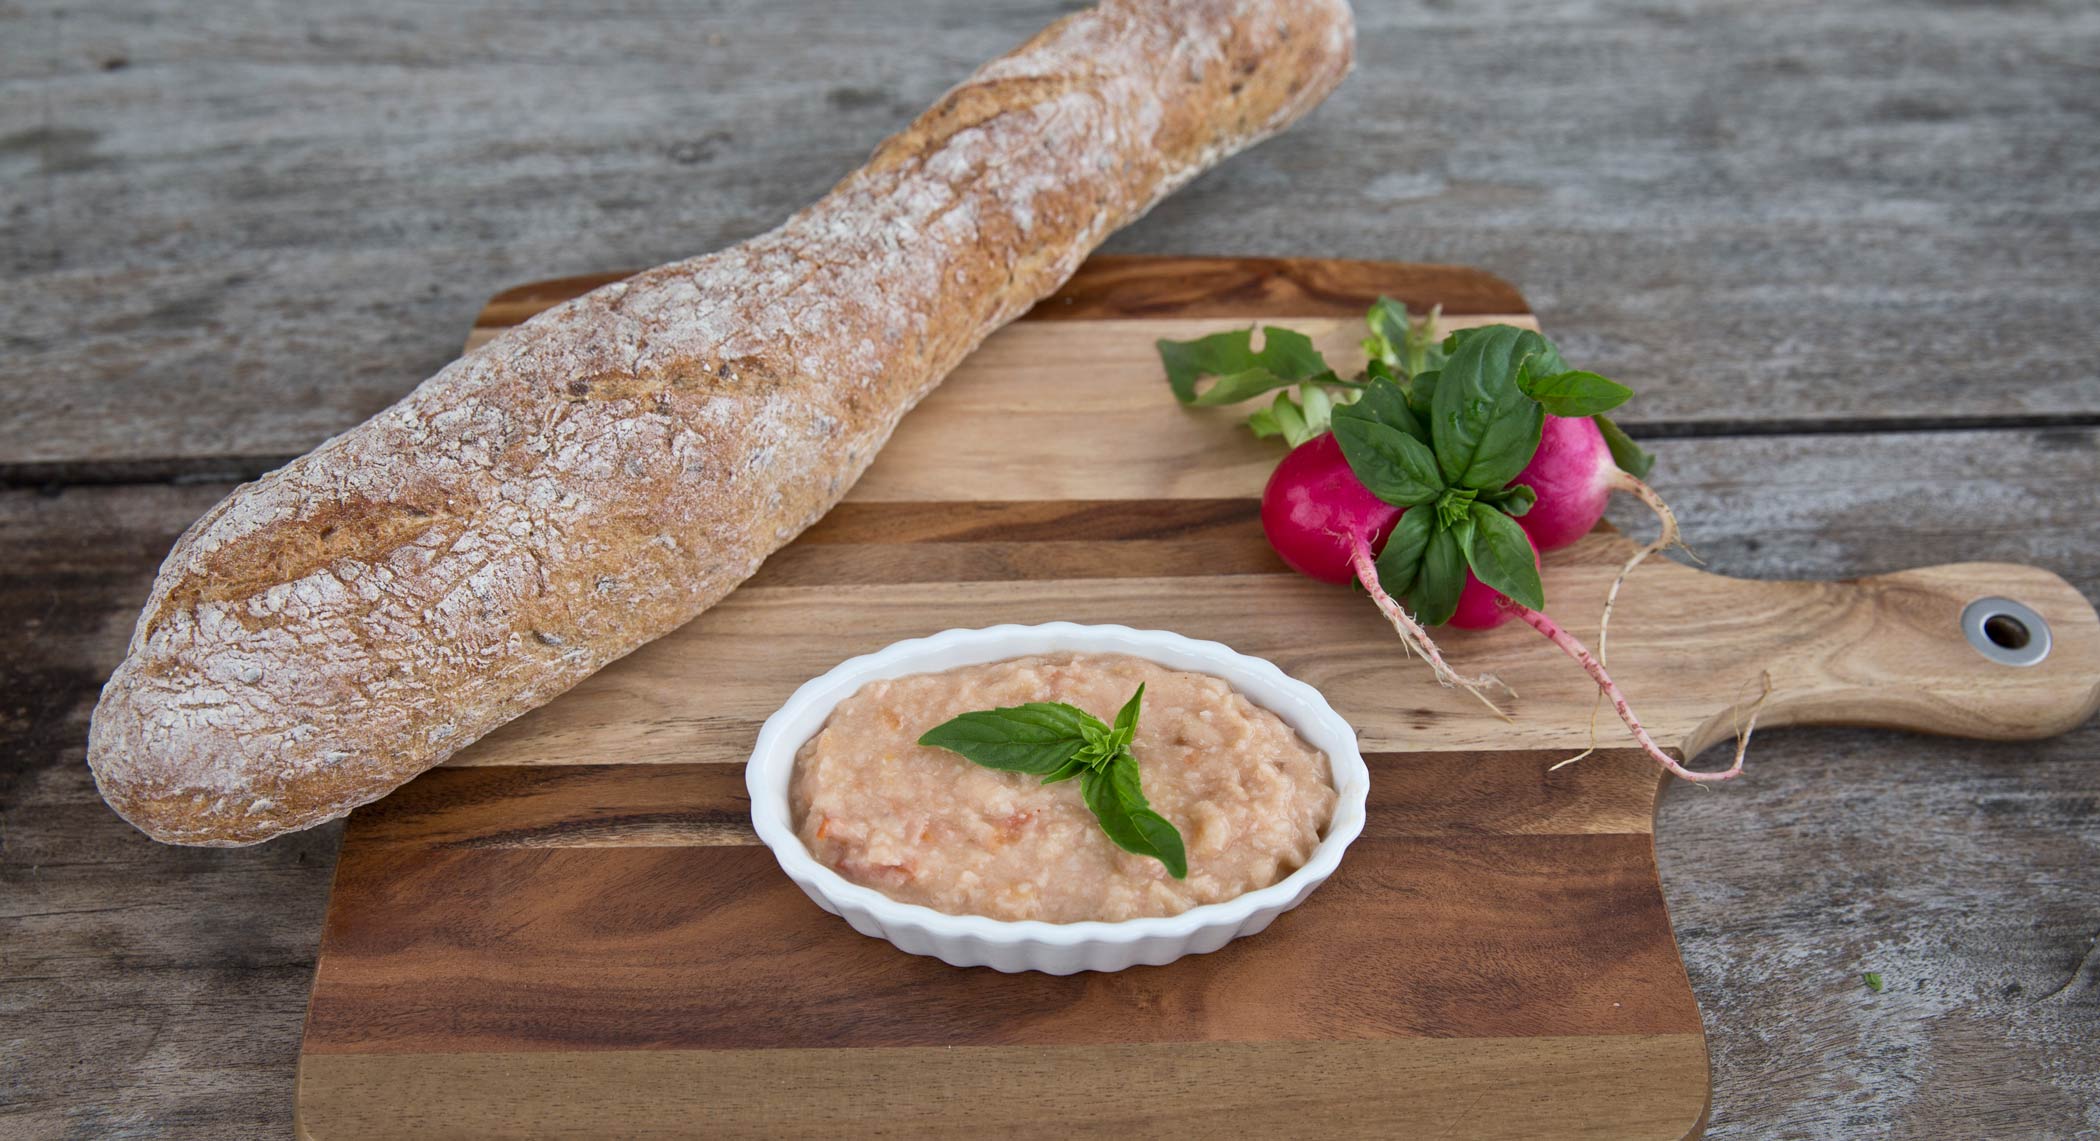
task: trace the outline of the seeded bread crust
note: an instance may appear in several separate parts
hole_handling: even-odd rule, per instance
[[[91,726],[88,759],[105,800],[130,823],[167,843],[245,845],[326,821],[378,797],[715,603],[844,495],[906,412],[984,338],[1060,285],[1102,239],[1219,159],[1287,125],[1328,93],[1350,67],[1354,33],[1346,0],[1112,0],[1059,21],[964,81],[821,200],[769,233],[721,252],[657,268],[550,309],[448,367],[376,417],[237,491],[187,530],[163,564],[123,661],[105,687]]]

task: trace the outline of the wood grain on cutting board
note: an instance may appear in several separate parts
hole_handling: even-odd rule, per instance
[[[1428,681],[1358,595],[1292,577],[1261,542],[1253,498],[1276,455],[1225,411],[1187,412],[1167,397],[1151,340],[1283,318],[1347,360],[1363,306],[1382,291],[1465,324],[1528,318],[1516,293],[1488,276],[1448,267],[1251,260],[1097,259],[1060,296],[993,338],[912,415],[847,502],[716,608],[351,819],[309,1012],[300,1084],[301,1125],[312,1137],[381,1136],[407,1128],[554,1135],[593,1128],[640,1134],[1115,1132],[1194,1135],[1233,1125],[1287,1132],[1684,1137],[1704,1118],[1707,1072],[1699,1019],[1669,931],[1650,848],[1657,770],[1637,753],[1609,750],[1555,772],[1548,766],[1588,743],[1592,692],[1582,675],[1521,627],[1447,639],[1454,658],[1493,669],[1517,690],[1511,725]],[[738,770],[759,724],[798,684],[850,655],[946,627],[1056,619],[1165,627],[1267,657],[1320,689],[1358,729],[1376,772],[1368,829],[1330,883],[1263,935],[1162,968],[1059,978],[956,970],[860,937],[801,897],[749,834]],[[1694,750],[1725,736],[1770,680],[1764,723],[1840,721],[2014,738],[2062,730],[2091,712],[2100,662],[2093,610],[2054,575],[2004,564],[1938,568],[1846,584],[1748,583],[1653,561],[1630,586],[1615,623],[1612,664],[1660,740]],[[1984,592],[2018,597],[2056,626],[2060,652],[2024,672],[1984,662],[1954,628],[1961,604]],[[1546,563],[1552,608],[1584,637],[1628,541],[1604,531]],[[482,323],[510,323],[593,282],[580,279],[505,294]]]

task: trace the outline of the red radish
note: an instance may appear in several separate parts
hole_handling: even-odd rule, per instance
[[[1354,476],[1333,434],[1325,432],[1288,452],[1266,484],[1261,504],[1262,527],[1273,548],[1293,570],[1320,581],[1343,584],[1355,577],[1351,564],[1351,536],[1361,533],[1373,550],[1380,549],[1404,510],[1377,498]]]
[[[1253,351],[1250,330],[1229,331],[1186,342],[1157,342],[1169,384],[1182,404],[1229,404],[1283,389],[1247,420],[1257,437],[1281,436],[1295,443],[1264,489],[1261,516],[1265,534],[1288,566],[1324,582],[1358,581],[1410,649],[1423,653],[1444,685],[1460,685],[1494,709],[1480,688],[1495,679],[1460,677],[1447,664],[1419,620],[1385,589],[1381,570],[1434,622],[1483,630],[1519,617],[1581,665],[1642,747],[1669,771],[1690,780],[1725,780],[1740,773],[1750,727],[1744,728],[1733,767],[1720,773],[1693,773],[1659,750],[1605,670],[1606,631],[1617,594],[1632,569],[1679,538],[1675,519],[1658,495],[1613,459],[1644,472],[1649,460],[1603,415],[1633,395],[1630,388],[1594,373],[1569,369],[1551,343],[1534,331],[1496,324],[1437,337],[1434,317],[1416,322],[1400,303],[1381,296],[1367,312],[1366,365],[1354,380],[1341,380],[1303,334],[1266,327],[1262,351]],[[1628,560],[1607,592],[1596,656],[1538,609],[1546,604],[1538,552],[1572,544],[1597,526],[1614,491],[1633,493],[1658,514],[1662,533]],[[1200,394],[1196,386],[1208,376],[1217,382]]]
[[[1539,446],[1529,464],[1510,482],[1531,486],[1538,497],[1531,509],[1517,520],[1540,550],[1548,551],[1567,546],[1583,537],[1603,518],[1611,493],[1619,487],[1615,478],[1624,474],[1613,463],[1603,435],[1592,419],[1559,417],[1548,414],[1544,420]]]
[[[1381,501],[1356,478],[1332,433],[1323,433],[1290,451],[1272,474],[1262,496],[1261,520],[1266,538],[1288,566],[1309,577],[1339,584],[1356,578],[1395,627],[1405,644],[1428,660],[1442,684],[1462,686],[1499,715],[1507,717],[1479,690],[1482,686],[1500,684],[1491,677],[1467,678],[1452,671],[1429,636],[1381,587],[1373,560],[1405,509]]]
[[[1592,418],[1545,416],[1540,443],[1529,464],[1510,483],[1532,486],[1537,501],[1518,521],[1542,552],[1570,545],[1590,532],[1603,517],[1612,492],[1623,491],[1638,497],[1656,513],[1670,542],[1677,541],[1677,525],[1668,507],[1648,485],[1615,465],[1601,430]]]
[[[1493,678],[1465,678],[1452,671],[1424,630],[1381,586],[1374,558],[1403,511],[1379,499],[1360,483],[1332,435],[1322,435],[1294,449],[1273,473],[1263,495],[1262,521],[1267,539],[1291,567],[1326,582],[1347,579],[1336,574],[1336,553],[1346,551],[1346,566],[1410,647],[1423,654],[1445,685],[1459,684],[1494,709],[1478,687],[1495,683]],[[1653,741],[1600,661],[1552,619],[1483,585],[1469,572],[1459,609],[1476,628],[1497,625],[1511,616],[1521,618],[1584,668],[1642,748],[1667,770],[1689,781],[1728,780],[1740,774],[1749,734],[1744,732],[1731,768],[1713,773],[1687,770]]]
[[[1510,607],[1510,600],[1504,595],[1487,586],[1468,570],[1455,612],[1446,624],[1460,629],[1485,630],[1499,626],[1515,616]]]

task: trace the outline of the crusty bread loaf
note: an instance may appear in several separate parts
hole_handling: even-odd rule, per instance
[[[125,819],[164,842],[237,846],[323,822],[386,793],[452,753],[715,603],[844,495],[906,412],[988,334],[1055,289],[1103,238],[1217,160],[1287,124],[1322,98],[1349,69],[1353,32],[1346,0],[1112,0],[1064,19],[969,77],[820,201],[769,233],[719,253],[657,268],[546,311],[442,371],[378,416],[234,493],[191,527],[170,553],[93,719],[87,756],[104,797]]]

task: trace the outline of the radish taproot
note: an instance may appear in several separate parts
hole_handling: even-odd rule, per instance
[[[1610,617],[1624,582],[1645,559],[1682,542],[1674,513],[1658,493],[1635,474],[1621,466],[1622,458],[1645,473],[1652,461],[1628,440],[1608,440],[1605,427],[1611,423],[1604,415],[1566,417],[1547,414],[1539,443],[1530,463],[1512,482],[1531,487],[1537,501],[1518,521],[1540,551],[1551,551],[1573,544],[1594,529],[1604,515],[1613,492],[1626,492],[1651,509],[1659,523],[1659,535],[1626,560],[1609,589],[1599,624],[1598,657],[1606,661]]]
[[[1568,368],[1553,345],[1537,332],[1504,325],[1463,330],[1437,343],[1395,303],[1382,298],[1370,313],[1369,364],[1355,380],[1342,381],[1299,334],[1265,329],[1266,348],[1256,355],[1249,330],[1160,348],[1176,393],[1186,403],[1225,404],[1273,389],[1297,386],[1305,404],[1292,404],[1287,390],[1256,419],[1257,434],[1284,434],[1296,443],[1265,486],[1261,515],[1265,536],[1290,567],[1325,582],[1358,581],[1410,648],[1422,654],[1443,684],[1462,686],[1495,709],[1480,688],[1498,681],[1458,675],[1425,630],[1445,624],[1480,630],[1519,618],[1584,669],[1642,749],[1672,774],[1693,781],[1728,780],[1740,774],[1750,731],[1746,726],[1730,769],[1706,772],[1688,770],[1655,744],[1598,656],[1546,614],[1538,551],[1572,542],[1596,524],[1612,491],[1627,490],[1644,498],[1663,520],[1663,535],[1628,562],[1609,597],[1638,562],[1678,537],[1669,509],[1628,468],[1646,470],[1647,458],[1602,414],[1632,395],[1629,389],[1598,375]],[[1284,409],[1292,432],[1262,431]],[[1199,396],[1195,385],[1207,374],[1221,379]]]
[[[1409,646],[1422,655],[1445,684],[1461,686],[1496,709],[1480,688],[1500,683],[1490,676],[1467,678],[1451,668],[1432,639],[1389,591],[1378,558],[1398,524],[1435,513],[1434,506],[1420,505],[1403,510],[1396,521],[1390,507],[1358,482],[1330,435],[1302,444],[1279,466],[1264,493],[1263,527],[1268,540],[1294,569],[1327,582],[1354,577]],[[1542,611],[1523,604],[1484,584],[1470,568],[1443,624],[1475,629],[1491,628],[1515,617],[1532,627],[1584,669],[1642,749],[1671,773],[1692,781],[1723,781],[1741,774],[1749,734],[1745,732],[1729,769],[1703,772],[1686,769],[1652,739],[1603,664],[1582,643]],[[1301,510],[1270,512],[1266,506],[1273,501],[1300,504]],[[1336,575],[1335,554],[1348,551],[1347,574]],[[1324,512],[1308,509],[1324,497],[1330,508]],[[1527,535],[1523,545],[1537,559]]]

